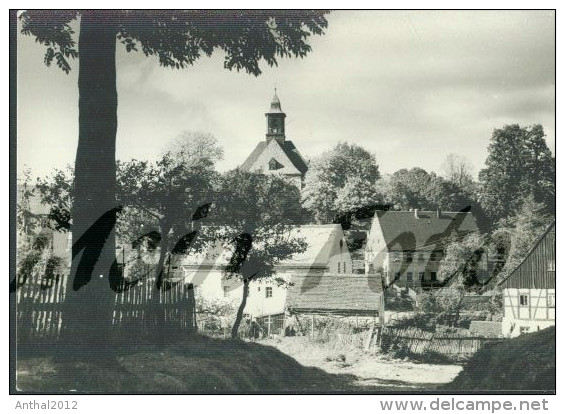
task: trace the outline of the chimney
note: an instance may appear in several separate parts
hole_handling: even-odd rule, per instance
[[[438,206],[437,211],[437,218],[439,219],[441,216],[441,210]]]
[[[418,211],[420,211],[416,208],[415,210],[414,208],[414,217],[417,219],[419,219],[419,216]]]

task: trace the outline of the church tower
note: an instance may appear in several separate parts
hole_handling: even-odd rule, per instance
[[[305,174],[308,169],[308,165],[295,146],[292,141],[286,139],[285,124],[286,115],[282,110],[280,101],[275,88],[275,93],[272,99],[269,111],[265,113],[267,130],[266,133],[266,139],[259,142],[256,147],[241,166],[241,169],[245,171],[261,171],[267,174],[277,174],[285,177],[295,184],[298,188],[302,188],[304,178]]]
[[[283,144],[285,139],[285,122],[286,114],[282,111],[280,101],[276,93],[276,87],[275,89],[275,93],[271,102],[270,108],[269,112],[265,113],[266,118],[267,122],[267,131],[266,136],[267,142],[273,139],[277,140],[278,144]]]

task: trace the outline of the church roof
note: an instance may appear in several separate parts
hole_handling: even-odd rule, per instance
[[[270,110],[266,113],[284,113],[282,110],[280,101],[276,93],[275,91],[275,93],[272,100],[270,106]]]
[[[260,159],[264,159],[268,162],[272,158],[274,158],[285,167],[283,169],[276,171],[284,174],[285,173],[296,173],[305,174],[308,169],[306,162],[298,151],[295,145],[290,141],[285,141],[281,144],[275,139],[268,141],[261,141],[241,166],[241,169],[245,171],[249,171],[260,168],[263,165],[256,165]],[[288,159],[292,165],[285,164],[285,160],[280,158],[280,149]]]

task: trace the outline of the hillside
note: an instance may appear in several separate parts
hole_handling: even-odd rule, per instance
[[[162,346],[148,344],[123,347],[114,351],[112,355],[99,358],[93,357],[88,361],[72,360],[38,352],[17,355],[17,391],[28,393],[64,393],[75,392],[80,394],[91,393],[155,393],[159,394],[190,393],[316,393],[350,390],[353,376],[329,374],[317,368],[304,367],[296,361],[273,347],[247,342],[215,339],[198,335],[188,336],[173,344]]]
[[[547,392],[551,393],[555,391],[556,385],[556,338],[555,326],[541,331],[524,335],[484,348],[472,357],[458,376],[449,384],[442,388],[448,391],[482,391],[486,392],[517,391]]]

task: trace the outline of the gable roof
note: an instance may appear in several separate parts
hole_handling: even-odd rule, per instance
[[[516,286],[508,286],[512,279],[518,278],[514,281],[513,285],[524,287],[531,283],[536,281],[535,276],[541,275],[540,280],[533,287],[539,288],[544,287],[555,288],[555,272],[548,272],[547,263],[547,259],[555,261],[555,227],[556,223],[554,219],[539,237],[519,264],[505,277],[496,284],[499,286],[514,287]],[[553,233],[552,248],[551,252],[545,250],[545,260],[541,260],[534,269],[530,268],[521,270],[534,254],[542,242],[544,242],[550,233]]]
[[[277,267],[304,267],[308,268],[317,267],[327,267],[332,253],[332,248],[335,242],[336,238],[344,238],[343,233],[339,224],[330,224],[328,225],[305,225],[295,227],[291,232],[291,237],[303,240],[307,246],[304,252],[294,254],[291,258],[280,263]]]
[[[461,237],[474,232],[478,232],[476,221],[471,212],[446,212],[426,211],[418,211],[418,219],[414,211],[389,211],[377,210],[374,216],[371,231],[378,231],[377,221],[379,225],[388,251],[424,251],[441,250],[449,240],[450,235]]]
[[[343,237],[340,224],[330,225],[306,225],[293,227],[290,232],[290,237],[301,239],[307,244],[305,251],[294,255],[290,258],[279,263],[276,267],[308,268],[319,267],[323,268],[327,267],[331,254],[332,247],[336,237]],[[196,266],[203,269],[216,268],[223,268],[228,264],[232,254],[230,250],[222,247],[220,243],[206,251],[188,254],[180,260],[180,264],[184,266]]]
[[[273,139],[269,141],[261,141],[243,163],[240,168],[245,171],[250,171],[257,168],[256,166],[257,162],[260,158],[266,157],[269,159],[274,158],[284,166],[284,169],[278,170],[276,172],[285,173],[296,173],[305,174],[308,169],[308,167],[305,161],[298,151],[292,141],[285,141],[281,144],[277,140]],[[289,161],[285,163],[284,159],[276,156],[282,153]]]
[[[306,275],[296,275],[291,278],[292,285],[288,288],[287,299],[287,307],[291,312],[308,311],[350,312],[369,313],[377,312],[380,308],[382,285],[379,277],[366,275],[345,275],[326,274],[318,276]]]

